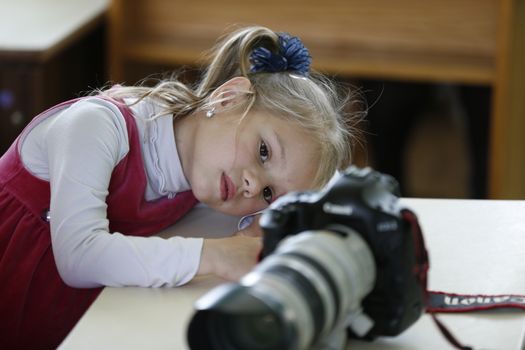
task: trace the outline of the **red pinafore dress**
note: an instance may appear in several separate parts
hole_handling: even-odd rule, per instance
[[[80,289],[67,286],[59,276],[52,251],[49,223],[44,219],[51,199],[49,182],[36,178],[24,168],[19,153],[20,136],[0,159],[0,349],[53,349],[58,346],[102,290],[102,288]],[[109,194],[106,200],[110,232],[117,231],[128,235],[149,236],[174,223],[194,206],[197,202],[191,191],[182,192],[172,199],[164,198],[149,202],[144,199],[146,180],[137,127],[130,109],[117,101],[111,100],[121,110],[126,122],[130,147],[129,152],[113,170],[109,187]],[[76,99],[58,105],[36,117],[33,123],[71,105]]]

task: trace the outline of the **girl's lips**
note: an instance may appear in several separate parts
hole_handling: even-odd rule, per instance
[[[232,199],[235,195],[236,191],[236,187],[228,176],[224,173],[223,173],[221,177],[221,181],[220,190],[221,198],[224,202],[225,201]]]

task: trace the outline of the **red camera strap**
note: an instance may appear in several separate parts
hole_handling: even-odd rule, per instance
[[[430,314],[436,325],[443,335],[455,348],[465,350],[471,350],[471,347],[462,345],[449,330],[437,317],[436,313],[452,313],[475,312],[480,312],[498,309],[502,311],[518,311],[525,310],[525,295],[516,295],[508,294],[502,295],[460,294],[431,291],[427,291],[427,303],[426,312]]]
[[[464,350],[473,350],[473,348],[469,346],[462,345],[456,338],[449,330],[437,317],[435,313],[429,313],[432,318],[434,322],[442,334],[447,340],[447,341],[457,349]]]
[[[436,313],[454,313],[477,312],[485,312],[498,309],[497,310],[506,312],[513,311],[520,311],[525,310],[525,295],[504,294],[500,295],[464,294],[449,293],[438,291],[430,291],[426,290],[426,311],[432,318],[434,322],[442,334],[456,349],[467,350],[472,350],[472,347],[461,344],[446,326],[443,322],[438,319]]]
[[[402,218],[410,223],[415,247],[416,265],[414,273],[420,284],[425,287],[426,295],[426,307],[425,311],[431,316],[439,330],[452,346],[458,349],[467,350],[471,350],[472,347],[462,345],[442,322],[437,317],[436,313],[451,313],[480,312],[498,309],[501,311],[518,311],[525,310],[525,295],[515,295],[511,294],[497,295],[467,294],[463,294],[447,293],[439,291],[430,291],[426,289],[427,283],[427,275],[429,267],[428,256],[425,246],[423,236],[416,215],[411,211],[406,209],[402,211]]]
[[[483,295],[479,294],[475,295],[465,295],[432,291],[427,291],[427,312],[434,313],[454,313],[478,311],[483,311],[495,309],[502,309],[505,311],[520,309],[525,311],[525,295],[514,295],[510,294],[500,295]]]

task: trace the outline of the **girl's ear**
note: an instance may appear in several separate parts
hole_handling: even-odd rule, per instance
[[[253,93],[251,89],[251,83],[249,79],[245,77],[234,77],[223,84],[214,91],[211,95],[211,100],[215,107],[219,109],[233,106],[239,103],[244,102],[247,97],[247,94]]]

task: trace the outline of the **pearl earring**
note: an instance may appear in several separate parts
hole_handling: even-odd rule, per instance
[[[215,114],[215,107],[213,107],[206,112],[206,117],[208,118],[212,118]]]

